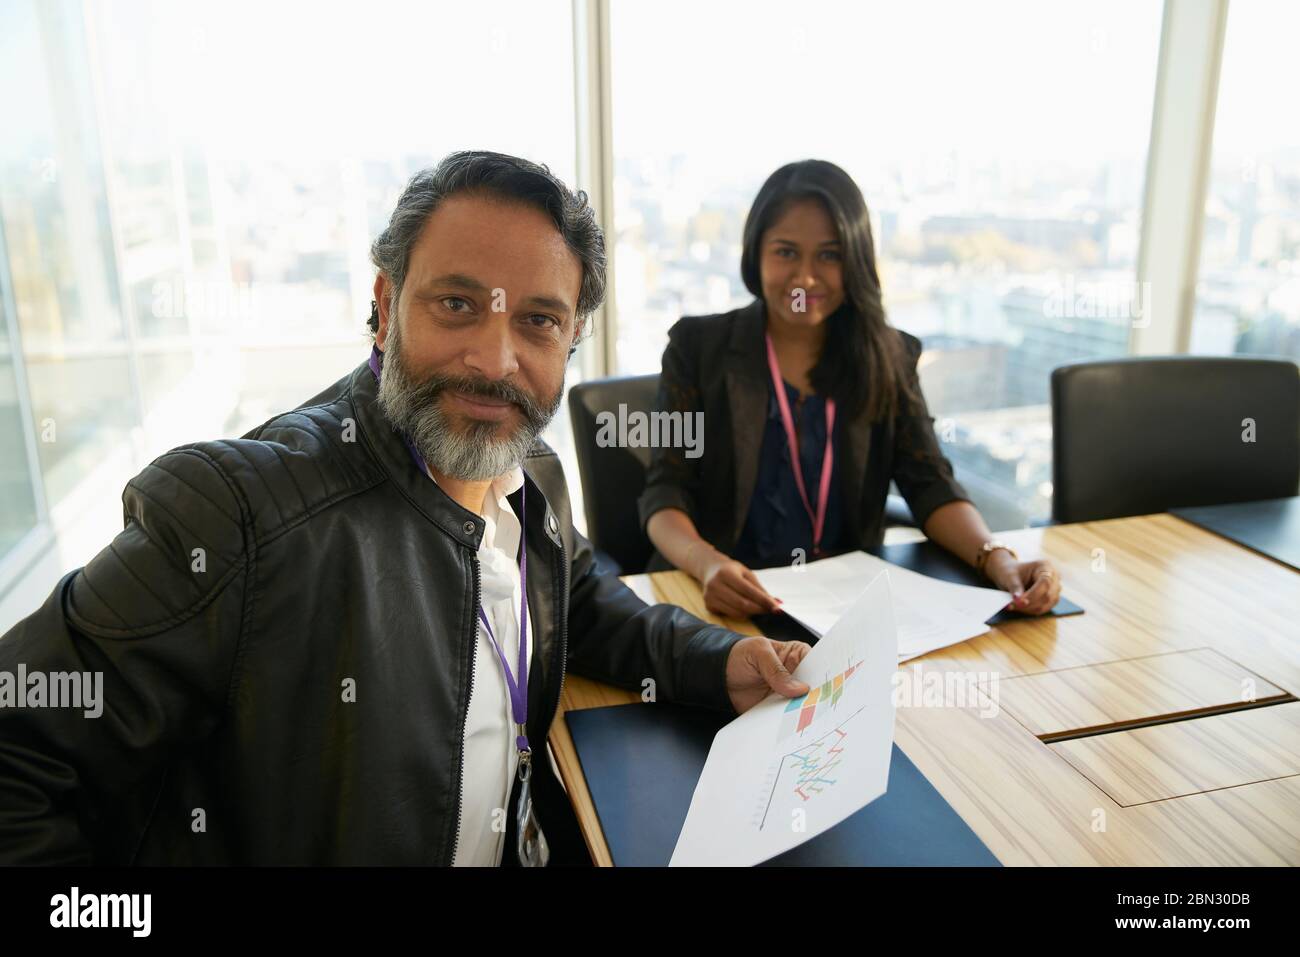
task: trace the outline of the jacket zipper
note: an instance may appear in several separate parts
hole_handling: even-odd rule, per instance
[[[560,682],[545,726],[548,730],[557,712],[562,695],[566,673],[567,651],[567,604],[569,571],[562,537],[557,537],[560,556],[561,588],[558,605],[560,612],[560,654],[559,658]],[[460,745],[458,780],[458,797],[456,821],[451,857],[448,863],[453,866],[458,848],[463,809],[464,791],[463,779],[464,765],[464,737],[468,714],[468,705],[473,689],[474,669],[478,641],[477,626],[475,622],[471,650],[471,663],[469,679],[469,694],[460,726]],[[474,573],[473,608],[478,607],[481,586],[479,565],[476,558],[472,560]]]
[[[454,866],[462,820],[464,796],[464,769],[465,735],[468,717],[469,703],[472,697],[478,638],[476,619],[471,614],[471,655],[466,706],[460,720],[460,746],[458,760],[458,797],[455,828],[451,856],[447,866]],[[470,557],[473,568],[473,577],[472,608],[476,611],[479,605],[481,584],[480,577],[480,567],[476,557]]]

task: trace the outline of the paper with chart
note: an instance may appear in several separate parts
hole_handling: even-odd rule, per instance
[[[827,830],[886,792],[893,737],[892,677],[897,667],[897,639],[888,579],[883,573],[869,583],[795,670],[796,677],[810,685],[809,693],[791,700],[774,694],[721,729],[714,739],[670,863],[674,865],[749,866],[765,861]]]
[[[870,581],[882,571],[888,571],[898,632],[899,662],[984,634],[990,629],[985,621],[1006,606],[1010,596],[999,590],[956,584],[925,576],[859,551],[796,566],[755,570],[754,574],[769,593],[783,601],[781,609],[819,635],[826,634],[859,593],[863,582]]]

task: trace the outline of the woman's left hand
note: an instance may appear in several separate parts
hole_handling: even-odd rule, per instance
[[[1006,608],[1026,614],[1037,615],[1046,613],[1054,607],[1060,597],[1061,587],[1059,573],[1048,560],[1041,560],[1020,562],[1004,550],[996,550],[989,555],[984,568],[985,574],[996,586],[1009,592],[1013,598]]]

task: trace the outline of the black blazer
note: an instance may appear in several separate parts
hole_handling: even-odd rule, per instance
[[[687,458],[683,448],[653,448],[644,491],[637,503],[643,530],[653,513],[672,506],[688,513],[702,536],[722,552],[731,555],[745,524],[756,482],[770,386],[766,357],[764,303],[758,298],[748,306],[722,314],[684,317],[672,326],[663,359],[657,402],[658,411],[703,412],[703,451],[698,458]],[[891,480],[895,481],[920,527],[937,507],[953,500],[969,500],[939,446],[923,397],[919,404],[900,404],[901,412],[888,421],[871,423],[864,412],[835,426],[837,463],[840,468],[845,530],[843,550],[876,549],[883,539],[885,503]],[[911,359],[906,369],[918,397],[921,393],[915,369],[922,345],[916,337],[897,330]],[[656,551],[650,562],[650,570],[672,566]]]

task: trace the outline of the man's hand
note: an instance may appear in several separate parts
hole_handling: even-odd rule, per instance
[[[734,644],[730,650],[726,666],[726,687],[733,706],[738,713],[743,713],[766,698],[772,690],[786,697],[795,697],[809,692],[809,685],[794,679],[791,674],[811,649],[807,643],[796,641],[778,641],[761,636],[749,636]]]

